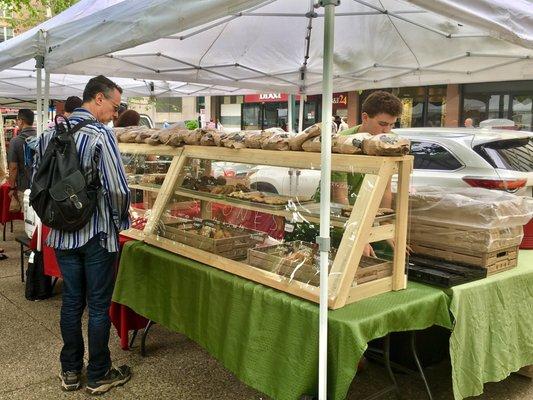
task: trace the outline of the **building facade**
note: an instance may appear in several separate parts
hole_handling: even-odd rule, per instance
[[[382,89],[392,92],[402,100],[403,112],[396,127],[463,127],[465,118],[472,118],[476,127],[484,119],[501,118],[512,120],[519,129],[532,131],[533,109],[533,80],[466,84],[456,84]],[[264,129],[276,126],[283,127],[287,124],[289,95],[282,93],[264,93],[255,95],[211,97],[211,118],[219,121],[227,130],[241,130]],[[364,101],[374,90],[333,93],[333,116],[347,117],[350,126],[360,123],[361,106]],[[321,121],[321,94],[305,98],[303,128]],[[299,107],[299,96],[295,96],[294,127],[298,127]]]

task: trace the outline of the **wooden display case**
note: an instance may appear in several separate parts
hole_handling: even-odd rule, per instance
[[[298,198],[298,194],[284,207],[277,204],[267,204],[239,199],[227,195],[213,194],[209,190],[184,187],[184,182],[191,177],[210,176],[211,166],[219,162],[225,162],[295,169],[320,171],[320,153],[244,149],[235,149],[205,146],[188,146],[164,149],[159,146],[139,144],[120,144],[121,152],[134,152],[138,154],[160,154],[164,151],[173,158],[162,185],[157,190],[157,196],[142,234],[131,230],[125,234],[147,243],[311,301],[319,303],[319,288],[316,281],[310,282],[290,278],[290,271],[284,270],[282,274],[249,265],[241,252],[237,261],[203,249],[199,241],[197,246],[189,235],[187,241],[171,240],[166,230],[178,219],[183,218],[174,206],[183,202],[197,205],[198,211],[190,219],[198,221],[214,218],[214,209],[235,210],[243,214],[270,215],[278,221],[282,220],[289,221],[296,216],[307,224],[319,224],[319,205],[314,203],[315,207],[307,207],[308,197],[304,199]],[[350,216],[332,215],[331,225],[344,231],[337,248],[333,250],[329,278],[329,307],[335,309],[364,298],[393,290],[400,290],[406,287],[405,266],[409,183],[413,160],[411,156],[395,157],[384,157],[332,154],[332,170],[338,173],[362,173],[364,177]],[[366,244],[385,240],[394,240],[394,257],[391,263],[364,260],[364,269],[359,267]],[[398,174],[395,213],[381,220],[376,215],[386,187],[394,174]],[[246,242],[252,254],[257,242],[251,240]],[[263,242],[263,246],[271,246],[277,242],[269,241]]]

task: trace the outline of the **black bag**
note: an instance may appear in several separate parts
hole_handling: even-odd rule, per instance
[[[51,277],[44,274],[44,264],[43,253],[39,251],[33,251],[33,262],[28,262],[28,267],[26,273],[26,277],[25,296],[27,300],[42,300],[52,296],[52,290]]]
[[[31,186],[30,203],[44,225],[54,229],[70,232],[76,231],[84,227],[89,221],[96,209],[98,193],[101,185],[97,173],[93,182],[88,183],[80,167],[79,158],[74,137],[74,133],[83,127],[94,122],[93,120],[83,120],[72,129],[68,120],[61,116],[55,116],[55,132],[48,145],[42,158],[39,168],[36,172]],[[64,118],[65,123],[58,123],[58,117]]]

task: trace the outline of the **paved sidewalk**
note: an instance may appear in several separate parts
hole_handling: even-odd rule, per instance
[[[43,301],[31,302],[24,299],[24,284],[20,282],[19,257],[19,245],[13,240],[16,234],[22,233],[22,223],[16,222],[14,234],[8,233],[6,242],[1,244],[9,258],[0,262],[0,399],[30,400],[35,399],[84,399],[89,397],[82,391],[66,393],[61,391],[57,374],[59,370],[58,356],[61,344],[59,326],[60,294]],[[144,358],[140,356],[138,345],[131,351],[122,351],[115,331],[112,327],[111,342],[111,352],[115,365],[126,363],[132,367],[134,374],[130,382],[99,397],[113,399],[154,399],[193,400],[214,399],[243,400],[268,399],[264,395],[243,384],[199,346],[182,335],[171,332],[156,324],[151,330],[147,342],[148,357]],[[518,400],[533,399],[533,380],[512,374],[506,381],[486,385],[485,394],[475,398],[480,400],[499,399]],[[370,363],[369,367],[354,380],[348,396],[350,400],[360,399],[387,384],[384,367]],[[436,400],[452,400],[449,362],[445,362],[428,369],[427,374]],[[404,399],[426,399],[421,383],[416,376],[397,375],[404,394]],[[61,287],[59,283],[55,293],[60,293]],[[383,399],[395,399],[392,395]]]

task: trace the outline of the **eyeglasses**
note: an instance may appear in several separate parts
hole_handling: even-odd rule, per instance
[[[112,100],[110,97],[104,96],[106,99],[110,101],[113,106],[115,114],[116,112],[117,114],[120,107],[120,104],[116,105]]]

